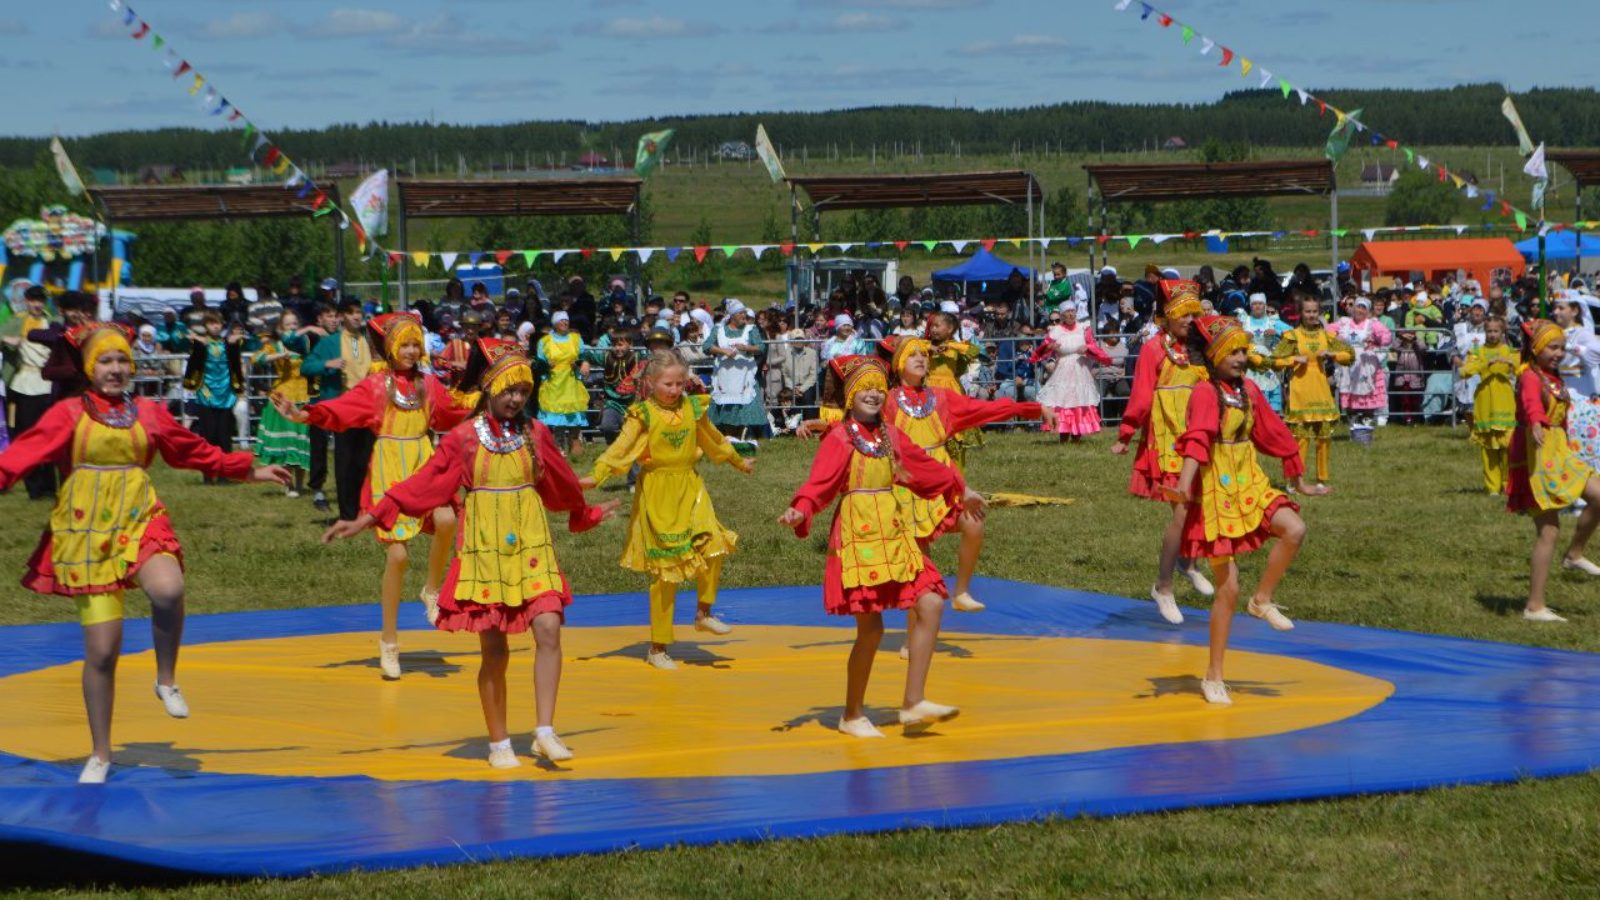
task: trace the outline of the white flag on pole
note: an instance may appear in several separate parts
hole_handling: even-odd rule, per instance
[[[374,237],[388,234],[389,182],[387,169],[382,169],[370,176],[351,194],[350,203],[367,235]]]

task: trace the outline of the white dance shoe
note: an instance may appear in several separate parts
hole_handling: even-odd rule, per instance
[[[520,767],[521,763],[515,754],[514,750],[509,747],[491,747],[487,759],[490,766],[497,769],[511,769]]]
[[[1546,607],[1538,610],[1532,610],[1524,609],[1522,615],[1525,620],[1536,622],[1558,623],[1568,621],[1565,617],[1559,615],[1550,608]]]
[[[155,688],[155,694],[162,702],[169,716],[181,719],[189,717],[190,710],[179,688],[175,685],[168,687],[156,683]]]
[[[79,776],[78,783],[83,784],[103,784],[107,779],[111,764],[109,760],[102,760],[92,754],[87,760]]]
[[[425,590],[420,593],[420,600],[424,607],[425,617],[430,626],[436,625],[439,615],[439,591],[429,591]]]
[[[1201,679],[1201,691],[1207,703],[1219,705],[1231,705],[1232,701],[1226,684],[1221,680]]]
[[[547,735],[536,735],[534,742],[534,749],[537,754],[552,762],[561,762],[571,760],[574,754],[561,740],[556,734],[552,733]]]
[[[695,624],[696,631],[708,632],[717,635],[728,635],[733,629],[714,615],[708,615],[696,619]]]
[[[899,711],[899,723],[909,732],[913,733],[924,730],[936,723],[952,720],[961,714],[958,707],[939,704],[925,700],[915,704],[912,708]]]
[[[1599,566],[1585,558],[1581,557],[1575,560],[1564,557],[1561,562],[1562,569],[1567,570],[1577,570],[1591,576],[1600,576],[1600,566]]]
[[[646,660],[647,664],[657,669],[664,670],[676,670],[677,666],[675,662],[666,651],[647,651]]]
[[[1214,596],[1215,590],[1211,581],[1194,565],[1181,573],[1189,580],[1196,591],[1204,597],[1209,598]]]
[[[1269,623],[1275,630],[1284,631],[1291,630],[1295,627],[1293,621],[1286,616],[1275,603],[1260,603],[1253,597],[1247,605],[1247,612],[1252,616],[1263,619]]]
[[[399,656],[399,641],[391,642],[385,641],[380,638],[379,642],[380,650],[380,667],[382,678],[386,680],[397,680],[401,678],[401,670]]]
[[[1178,625],[1184,623],[1184,617],[1180,608],[1177,604],[1174,595],[1170,593],[1164,595],[1159,593],[1156,587],[1152,586],[1150,596],[1157,604],[1160,615],[1170,624]]]
[[[845,720],[841,719],[837,729],[842,733],[857,738],[881,738],[886,737],[873,723],[868,717],[862,716],[855,719]]]
[[[952,602],[952,608],[957,611],[968,612],[976,612],[986,610],[986,605],[978,601],[968,592],[961,592],[955,596]]]

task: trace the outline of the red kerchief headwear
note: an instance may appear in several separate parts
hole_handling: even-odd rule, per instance
[[[1177,318],[1186,315],[1198,316],[1204,314],[1200,301],[1200,289],[1197,282],[1189,280],[1169,280],[1165,279],[1160,282],[1165,298],[1159,317],[1163,319]]]
[[[77,350],[82,360],[84,373],[92,378],[95,364],[99,356],[111,351],[119,350],[129,356],[130,361],[133,355],[131,345],[134,335],[131,329],[118,323],[94,321],[74,326],[65,333],[65,337],[71,346]]]
[[[847,412],[852,408],[855,395],[864,390],[873,389],[884,391],[888,389],[887,367],[883,360],[873,356],[861,355],[835,357],[829,364],[833,369],[843,386],[844,403],[843,408]]]
[[[398,348],[409,341],[414,341],[421,346],[426,347],[420,318],[417,314],[410,312],[397,312],[376,316],[367,324],[379,338],[386,359],[392,363]]]
[[[520,384],[530,386],[534,383],[531,364],[521,345],[514,341],[496,338],[480,338],[476,343],[485,360],[485,367],[477,382],[492,397]]]
[[[1249,335],[1244,331],[1237,320],[1230,316],[1210,315],[1196,320],[1195,325],[1205,342],[1207,359],[1214,365],[1237,349],[1248,349],[1250,345]]]

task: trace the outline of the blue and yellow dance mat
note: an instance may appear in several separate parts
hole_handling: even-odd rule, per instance
[[[645,667],[646,603],[640,594],[583,597],[570,609],[558,727],[577,757],[557,767],[528,757],[534,720],[531,636],[514,638],[510,712],[522,769],[490,770],[476,690],[477,639],[427,630],[415,604],[403,610],[403,680],[380,681],[376,658],[377,607],[360,606],[202,616],[190,619],[180,674],[194,717],[170,720],[152,694],[153,664],[144,623],[129,623],[115,726],[116,765],[106,786],[74,783],[89,743],[78,690],[81,640],[75,623],[0,629],[0,841],[41,844],[169,869],[215,874],[275,876],[923,826],[960,827],[1057,815],[1100,815],[1377,792],[1588,771],[1600,755],[1600,656],[1305,621],[1286,634],[1241,616],[1227,665],[1235,706],[1208,707],[1197,690],[1206,659],[1207,616],[1193,609],[1183,627],[1166,625],[1149,602],[986,579],[977,591],[991,606],[984,614],[947,613],[928,695],[964,707],[963,716],[918,736],[885,725],[886,740],[856,740],[836,734],[852,623],[822,615],[818,588],[728,590],[719,608],[737,630],[722,638],[693,632],[689,594],[680,605],[678,672]],[[888,634],[867,697],[879,721],[893,721],[903,685],[899,632]]]

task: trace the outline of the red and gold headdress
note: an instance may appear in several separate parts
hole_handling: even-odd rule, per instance
[[[837,357],[829,363],[842,384],[844,398],[843,409],[847,412],[851,409],[856,395],[864,390],[873,389],[884,391],[888,390],[887,367],[883,360],[873,356],[861,355]]]
[[[514,341],[496,338],[481,338],[476,342],[485,359],[485,367],[477,382],[491,397],[519,385],[533,386],[534,382],[531,364],[521,345]]]
[[[395,312],[374,317],[368,324],[379,340],[385,357],[392,365],[398,348],[409,342],[414,342],[425,348],[424,335],[420,318],[417,314],[410,312]]]
[[[1250,339],[1237,320],[1230,316],[1213,315],[1200,318],[1194,322],[1206,344],[1205,354],[1213,366],[1237,349],[1249,349]]]
[[[84,373],[92,378],[95,364],[100,356],[111,351],[120,351],[132,358],[132,342],[135,334],[127,326],[111,322],[92,321],[75,326],[65,333],[66,340],[81,356]]]
[[[890,372],[897,376],[902,372],[906,359],[916,353],[931,354],[931,344],[926,338],[900,335],[894,335],[879,340],[879,346],[888,358]]]
[[[1198,316],[1203,314],[1203,308],[1200,301],[1200,289],[1197,282],[1190,280],[1176,280],[1164,279],[1160,282],[1165,298],[1159,317],[1164,320],[1190,315]]]
[[[1564,330],[1558,325],[1548,320],[1542,319],[1529,319],[1523,321],[1521,325],[1525,338],[1524,344],[1529,350],[1530,354],[1537,354],[1547,347],[1551,341],[1557,338],[1564,337]]]

